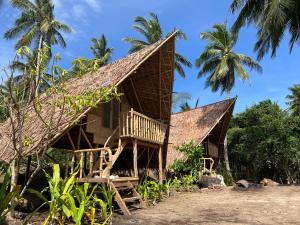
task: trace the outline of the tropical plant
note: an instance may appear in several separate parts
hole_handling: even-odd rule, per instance
[[[66,47],[66,43],[61,32],[70,33],[72,29],[67,25],[55,19],[54,10],[54,6],[52,0],[36,0],[32,1],[28,0],[11,0],[12,6],[20,10],[21,14],[15,21],[14,27],[8,30],[3,36],[7,39],[13,39],[20,36],[22,37],[17,41],[16,46],[16,50],[23,46],[31,46],[32,44],[38,48],[36,49],[41,49],[44,41],[47,46],[51,47],[53,45],[59,44],[63,47]]]
[[[200,159],[202,158],[204,153],[204,149],[203,146],[192,141],[191,142],[183,144],[183,145],[177,147],[176,150],[184,154],[184,159],[177,159],[172,165],[171,164],[169,169],[174,173],[175,173],[175,176],[181,176],[184,174],[191,174],[197,175],[199,171],[201,171],[203,164],[202,160]]]
[[[181,105],[180,106],[180,111],[183,112],[191,110],[191,107],[188,102],[186,102]]]
[[[286,97],[288,101],[287,103],[289,106],[290,111],[291,111],[294,116],[300,116],[300,85],[294,85],[294,86],[289,88],[289,89],[291,92],[292,93],[286,96],[288,97]]]
[[[180,106],[192,98],[191,94],[190,94],[186,92],[175,92],[174,94],[173,92],[172,101],[172,112],[176,112]]]
[[[88,218],[91,224],[96,224],[96,218],[97,206],[99,204],[102,216],[103,225],[107,224],[112,219],[113,207],[112,203],[113,201],[113,194],[110,189],[105,186],[101,186],[101,192],[103,199],[97,197],[95,190],[99,187],[96,185],[91,188],[89,183],[80,184],[76,183],[76,176],[78,172],[74,172],[70,177],[63,179],[60,176],[60,168],[58,164],[54,164],[53,169],[53,177],[45,172],[49,186],[41,192],[30,189],[28,191],[35,194],[45,202],[33,212],[29,218],[27,218],[26,223],[29,221],[32,215],[45,205],[48,205],[49,209],[48,215],[42,224],[44,225],[56,223],[63,224],[68,220],[74,221],[76,225],[81,225],[84,218]],[[46,195],[49,191],[50,198],[48,201]]]
[[[2,183],[0,186],[0,203],[1,201],[0,208],[0,224],[4,224],[4,222],[8,213],[15,208],[18,203],[19,199],[20,188],[18,186],[14,186],[11,190],[10,186],[11,172],[10,168],[8,168],[5,173],[4,176]],[[4,175],[2,174],[0,173],[0,175]]]
[[[144,201],[149,202],[151,202],[151,204],[156,204],[161,201],[161,200],[163,196],[164,188],[163,184],[161,184],[157,181],[146,178],[143,182],[143,183],[138,186],[138,191],[142,197]]]
[[[232,33],[228,31],[225,24],[217,24],[213,26],[213,31],[209,31],[201,33],[201,39],[208,41],[208,44],[204,50],[196,61],[196,66],[201,69],[198,74],[198,78],[202,77],[207,74],[209,75],[206,81],[206,87],[211,87],[212,91],[215,92],[221,89],[221,93],[226,92],[229,96],[231,91],[235,84],[236,75],[243,80],[249,80],[249,75],[243,66],[247,66],[251,70],[255,70],[261,73],[262,72],[262,68],[258,63],[254,61],[249,57],[245,55],[235,52],[233,48],[236,42],[236,37]]]
[[[144,40],[140,40],[135,38],[128,37],[123,39],[123,41],[124,41],[131,44],[131,47],[129,51],[130,53],[135,52],[142,49],[147,46],[155,43],[162,39],[171,35],[171,33],[164,34],[160,24],[160,22],[157,15],[153,13],[150,13],[150,19],[148,19],[148,20],[143,17],[139,16],[136,17],[134,21],[137,24],[133,25],[133,27],[136,31],[140,33],[144,38]],[[183,66],[192,67],[192,65],[187,58],[177,53],[175,53],[175,69],[181,77],[185,78],[185,73],[183,67]],[[186,40],[187,38],[185,34],[182,31],[178,30],[176,34],[176,38]]]
[[[292,51],[294,44],[299,42],[300,7],[300,3],[299,0],[286,0],[282,1],[274,0],[233,0],[231,7],[231,11],[234,13],[239,10],[239,14],[232,28],[234,33],[237,33],[244,25],[255,24],[258,29],[257,34],[257,41],[255,45],[255,49],[258,54],[258,59],[261,59],[271,48],[273,58],[276,54],[276,52],[285,33],[288,32],[290,37],[290,51]]]
[[[113,198],[114,194],[109,186],[102,185],[101,188],[101,192],[103,199],[96,197],[98,196],[93,196],[95,201],[100,207],[102,215],[102,221],[103,219],[102,225],[104,225],[112,221],[113,207]]]
[[[107,40],[104,34],[103,33],[100,39],[92,38],[93,46],[91,46],[91,49],[96,59],[100,60],[102,63],[101,67],[102,66],[105,65],[109,63],[111,59],[113,51],[113,48],[111,48],[107,47]]]
[[[198,176],[195,174],[191,172],[190,174],[182,176],[180,180],[181,180],[181,184],[183,188],[187,191],[193,190],[193,187],[194,189],[196,183],[198,180]]]
[[[281,109],[278,105],[270,100],[265,100],[248,108],[243,112],[238,114],[233,118],[228,132],[229,152],[236,180],[237,179],[249,179],[259,181],[264,178],[269,178],[281,183],[293,183],[300,182],[300,128],[300,118],[292,116],[286,111]]]
[[[183,112],[188,111],[192,109],[191,105],[187,102],[184,103],[179,106],[180,107],[180,111]],[[195,108],[197,108],[199,103],[199,97],[196,101],[194,109]]]
[[[220,90],[222,94],[226,91],[228,99],[230,97],[230,93],[235,84],[236,75],[243,80],[248,80],[250,79],[249,75],[244,67],[245,65],[251,70],[255,70],[261,73],[263,68],[256,62],[249,57],[240,53],[236,53],[233,49],[237,39],[237,37],[229,31],[227,29],[226,24],[217,24],[213,26],[214,30],[201,33],[201,39],[208,41],[208,44],[203,52],[196,61],[196,66],[201,69],[198,74],[198,78],[203,76],[209,73],[206,83],[206,87],[210,87],[213,92]],[[230,168],[228,156],[227,143],[227,136],[224,142],[224,155],[225,165],[228,172],[230,175]]]

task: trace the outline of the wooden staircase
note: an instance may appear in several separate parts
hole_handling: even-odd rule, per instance
[[[141,208],[145,208],[147,207],[141,196],[136,190],[131,180],[125,180],[124,178],[121,180],[116,179],[110,183],[111,188],[114,193],[114,198],[124,215],[131,215],[131,214],[126,204],[127,203],[134,203],[138,202]],[[125,197],[121,195],[121,192],[131,193],[131,196],[125,196]]]

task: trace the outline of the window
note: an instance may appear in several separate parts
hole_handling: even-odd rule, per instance
[[[115,129],[118,125],[119,121],[119,117],[120,103],[116,100],[114,100],[110,102],[103,105],[103,123],[102,121],[103,127],[108,128]]]

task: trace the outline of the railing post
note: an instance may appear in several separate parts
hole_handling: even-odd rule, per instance
[[[94,158],[93,159],[94,153],[92,152],[88,153],[90,154],[89,165],[89,174],[92,178],[93,174],[93,170]]]
[[[130,130],[129,128],[130,132],[130,136],[133,136],[133,108],[131,108],[130,113]]]
[[[83,174],[83,168],[84,156],[84,152],[81,152],[80,155],[80,178],[82,178]]]
[[[105,150],[103,150],[100,152],[100,156],[99,169],[99,177],[102,178],[103,174],[103,164],[104,154],[103,154]]]

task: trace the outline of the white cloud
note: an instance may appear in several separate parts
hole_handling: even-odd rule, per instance
[[[101,4],[99,0],[85,0],[85,1],[94,11],[99,12],[103,9],[102,8]]]

